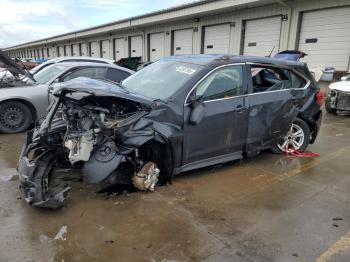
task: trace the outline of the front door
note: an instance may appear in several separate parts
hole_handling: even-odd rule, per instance
[[[185,105],[184,122],[183,168],[183,171],[198,167],[222,162],[223,157],[234,159],[240,158],[246,137],[248,113],[246,105],[246,95],[245,66],[239,65],[230,65],[218,68],[199,83],[189,96],[188,100]],[[204,116],[198,124],[193,124],[189,121],[192,110],[195,103],[203,103],[204,107]]]

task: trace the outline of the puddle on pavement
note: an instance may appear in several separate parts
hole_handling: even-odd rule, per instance
[[[0,178],[1,180],[6,182],[11,181],[17,181],[19,179],[18,175],[4,175],[0,176]]]

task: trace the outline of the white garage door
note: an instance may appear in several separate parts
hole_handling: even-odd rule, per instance
[[[123,58],[124,58],[128,57],[127,42],[126,40],[125,42],[125,38],[119,38],[114,40],[115,56],[115,60],[117,61]]]
[[[339,8],[322,10],[303,13],[299,42],[299,49],[308,54],[303,60],[303,62],[307,62],[310,67],[325,67],[332,66],[338,71],[345,71],[349,70],[350,50],[350,7]]]
[[[192,54],[193,52],[193,29],[186,29],[184,30],[178,30],[174,31],[173,48],[173,54],[176,55]]]
[[[63,55],[64,57],[64,47],[63,46],[59,46],[58,49],[58,56],[62,57]]]
[[[82,43],[80,46],[81,56],[88,56],[88,44],[86,43]]]
[[[72,49],[73,53],[71,54],[74,56],[79,56],[80,55],[79,52],[79,45],[78,44],[74,44],[73,46],[72,44]]]
[[[225,24],[223,25],[209,26],[204,28],[204,54],[227,54],[229,53],[230,41],[230,34],[231,28],[229,24]]]
[[[143,37],[141,36],[135,36],[130,38],[131,52],[131,57],[142,57],[143,55]]]
[[[65,48],[65,55],[68,56],[72,56],[72,52],[71,47],[70,45],[66,45]]]
[[[150,44],[149,48],[150,56],[150,61],[152,62],[158,60],[163,57],[164,57],[165,53],[165,34],[163,33],[153,33],[155,34],[150,34]]]
[[[53,49],[54,48],[50,47],[48,49],[47,47],[47,52],[48,58],[53,58],[54,56],[53,57],[54,53],[53,55]]]
[[[90,53],[91,57],[100,57],[99,45],[98,42],[94,41],[95,42],[91,42],[90,45]]]
[[[37,59],[41,59],[42,57],[42,51],[39,49],[37,49]]]
[[[101,40],[102,58],[106,58],[109,59],[111,57],[110,52],[110,41],[108,40],[103,40],[102,42]]]
[[[244,41],[244,55],[264,56],[268,56],[271,52],[271,50],[273,55],[279,51],[279,49],[281,26],[282,21],[280,16],[275,17],[252,20],[246,21]]]

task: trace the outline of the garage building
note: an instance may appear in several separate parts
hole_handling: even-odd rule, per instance
[[[301,50],[309,55],[303,60],[308,63],[310,67],[334,67],[338,71],[349,71],[350,57],[350,0],[344,0],[278,0],[203,0],[187,4],[82,30],[22,44],[4,49],[13,57],[51,58],[61,56],[85,56],[100,57],[117,60],[129,57],[141,57],[143,61],[155,61],[165,56],[191,54],[233,54],[267,56],[283,50]]]

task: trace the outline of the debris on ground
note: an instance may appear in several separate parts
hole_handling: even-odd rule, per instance
[[[60,240],[64,241],[66,240],[66,236],[67,230],[68,229],[67,225],[63,225],[58,232],[54,238],[54,240]]]

